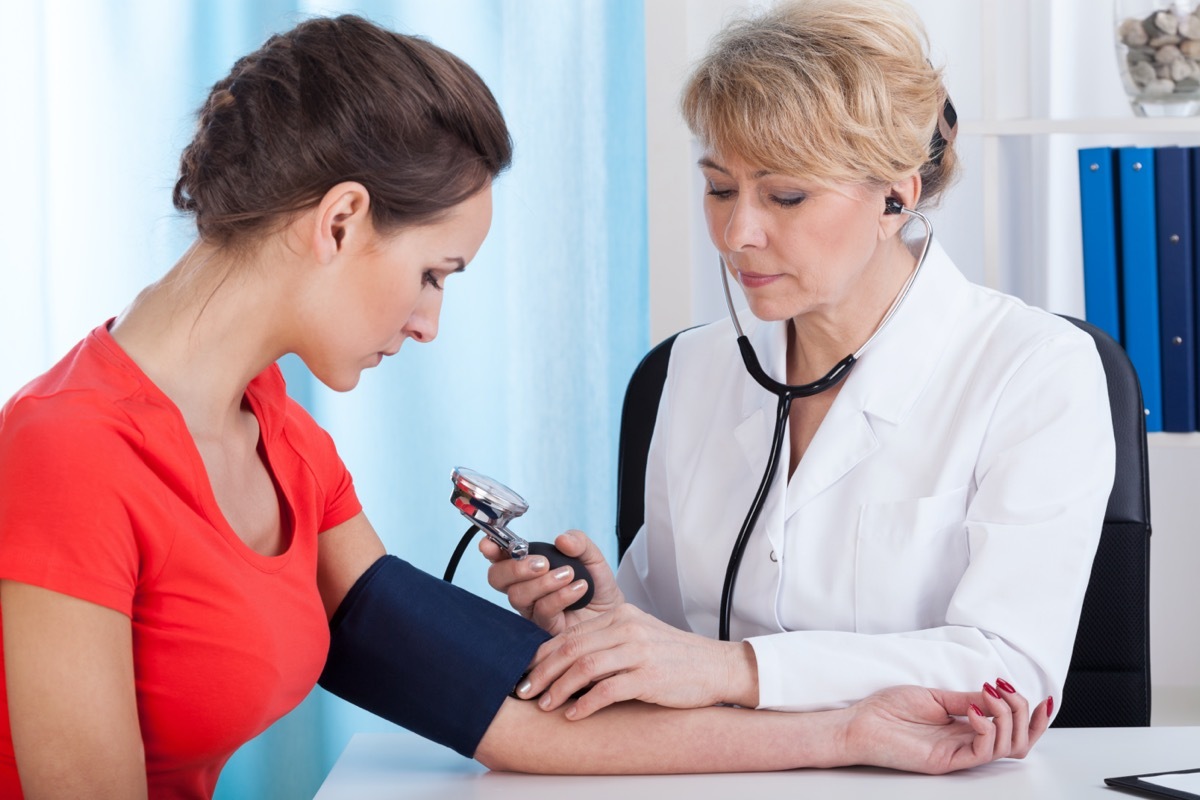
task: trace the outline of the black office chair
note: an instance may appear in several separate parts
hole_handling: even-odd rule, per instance
[[[1064,317],[1093,337],[1106,373],[1116,445],[1116,474],[1084,603],[1064,692],[1066,700],[1055,720],[1055,727],[1147,726],[1150,722],[1149,614],[1149,548],[1150,526],[1147,449],[1141,388],[1129,358],[1119,344],[1091,323]],[[617,534],[618,558],[622,557],[644,521],[644,486],[647,457],[675,334],[657,345],[643,358],[630,379],[623,404],[618,457]]]

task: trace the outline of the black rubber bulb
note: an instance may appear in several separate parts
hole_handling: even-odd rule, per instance
[[[594,583],[590,574],[581,561],[576,558],[565,555],[552,544],[547,542],[529,542],[529,554],[546,557],[549,564],[549,571],[552,572],[564,566],[570,566],[574,572],[574,580],[582,579],[587,582],[587,586],[581,598],[567,608],[567,610],[577,610],[586,607],[590,602],[594,594]]]

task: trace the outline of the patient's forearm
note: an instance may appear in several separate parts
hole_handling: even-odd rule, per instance
[[[723,707],[681,710],[635,703],[616,704],[580,721],[567,721],[560,712],[542,712],[534,703],[507,699],[481,742],[474,757],[491,769],[535,773],[620,774],[757,771],[836,766],[843,762],[838,755],[843,728],[837,711],[806,714],[791,714]]]

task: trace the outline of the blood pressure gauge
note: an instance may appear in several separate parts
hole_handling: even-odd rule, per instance
[[[529,552],[529,543],[507,529],[507,523],[527,512],[528,504],[520,495],[501,483],[470,469],[459,467],[453,470],[452,477],[453,487],[451,503],[486,534],[495,543],[517,559],[524,558]]]
[[[520,495],[502,483],[473,470],[457,466],[452,473],[451,503],[490,539],[515,559],[522,559],[531,554],[547,557],[552,572],[563,566],[572,566],[575,578],[587,581],[587,587],[582,597],[568,608],[574,610],[585,607],[594,595],[594,583],[586,567],[577,559],[565,555],[549,542],[529,542],[508,529],[507,524],[528,511],[528,504]]]

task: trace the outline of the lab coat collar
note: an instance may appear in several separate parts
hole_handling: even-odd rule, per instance
[[[809,446],[788,490],[788,510],[794,510],[846,474],[872,452],[877,444],[876,423],[899,424],[915,404],[943,354],[967,284],[936,240],[932,241],[927,259],[908,295],[886,327],[859,358]],[[761,471],[768,457],[778,398],[763,389],[747,374],[744,378],[742,421],[734,432],[749,465]],[[755,322],[747,334],[765,371],[780,382],[786,378],[787,322]],[[775,480],[787,480],[786,470],[782,466]]]
[[[963,313],[968,283],[935,238],[931,243],[929,254],[907,297],[888,325],[863,353],[854,371],[861,373],[852,385],[848,382],[855,377],[853,371],[838,401],[849,393],[864,413],[894,425],[900,424],[911,410],[926,387],[952,338],[959,316]]]

